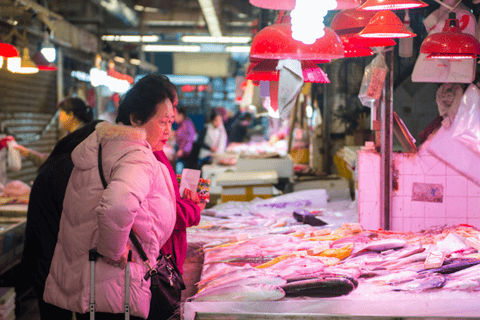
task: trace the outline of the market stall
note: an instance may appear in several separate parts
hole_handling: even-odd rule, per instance
[[[429,229],[422,233],[364,230],[356,221],[356,211],[347,190],[342,193],[328,193],[324,190],[307,190],[273,198],[246,202],[230,202],[208,209],[200,226],[190,229],[188,235],[189,243],[196,246],[200,244],[205,254],[201,278],[197,285],[199,292],[183,304],[183,319],[218,319],[225,317],[236,319],[260,318],[271,319],[306,319],[324,317],[344,316],[350,319],[363,319],[377,317],[382,319],[431,317],[445,319],[459,317],[463,319],[479,317],[475,305],[480,287],[478,276],[480,233],[477,229],[467,225],[454,225]]]

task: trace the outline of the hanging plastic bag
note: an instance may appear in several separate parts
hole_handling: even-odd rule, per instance
[[[464,92],[462,86],[459,84],[448,83],[444,83],[438,88],[436,96],[436,100],[438,107],[440,116],[444,117],[443,118],[442,125],[449,128],[454,121]]]
[[[476,59],[456,59],[452,60],[444,59],[427,59],[428,54],[420,53],[416,61],[412,74],[412,82],[419,82],[448,83],[470,83],[474,80],[476,69]],[[475,36],[475,29],[477,24],[474,16],[470,9],[461,3],[456,6],[452,12],[455,12],[456,17],[459,21],[459,26],[462,32],[470,35]],[[448,17],[449,9],[441,5],[440,8],[431,13],[428,17],[424,19],[424,25],[429,35],[441,32],[445,26],[445,22]],[[444,0],[443,2],[451,7],[455,6],[455,0]]]
[[[480,89],[472,83],[467,89],[462,97],[457,115],[456,115],[453,127],[454,131],[453,138],[467,146],[471,150],[480,155]]]
[[[8,168],[12,170],[13,171],[19,171],[21,168],[21,156],[19,150],[14,147],[14,146],[18,144],[13,140],[11,140],[7,142],[8,152],[7,160]]]
[[[385,60],[382,53],[380,52],[365,69],[363,77],[359,94],[359,98],[362,104],[369,107],[373,104],[374,101],[379,99],[381,95],[388,70]]]

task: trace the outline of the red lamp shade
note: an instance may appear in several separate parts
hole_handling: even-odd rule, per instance
[[[371,38],[403,38],[414,37],[417,35],[409,31],[404,25],[401,21],[393,12],[389,11],[379,11],[369,22],[369,23],[359,34],[360,37]]]
[[[17,49],[13,45],[6,43],[0,42],[0,56],[6,59],[6,58],[19,57],[19,53]]]
[[[278,59],[265,59],[260,62],[256,63],[251,63],[247,70],[246,79],[256,81],[279,81],[279,72],[276,68],[278,63]],[[302,67],[302,71],[303,77],[305,82],[324,83],[330,83],[330,82],[326,73],[312,61],[302,60],[301,63]]]
[[[383,47],[396,45],[396,44],[395,40],[388,38],[368,38],[360,37],[358,34],[354,36],[349,38],[349,40],[350,44],[358,46],[371,47]]]
[[[254,6],[259,7],[264,9],[281,10],[285,10],[290,11],[294,9],[295,8],[296,0],[249,0],[250,4]]]
[[[40,51],[39,51],[33,56],[32,60],[37,66],[37,68],[41,71],[56,71],[58,70],[57,66],[53,63],[49,63]]]
[[[349,9],[351,10],[343,10],[337,13],[332,20],[331,27],[341,38],[345,47],[345,40],[347,39],[350,46],[345,52],[352,50],[351,46],[359,46],[363,48],[374,47],[380,47],[396,45],[395,40],[384,38],[364,38],[357,35],[368,23],[375,15],[375,12],[370,11],[356,10]],[[362,52],[366,54],[366,50]]]
[[[375,14],[375,12],[359,10],[351,9],[347,9],[338,12],[333,18],[330,27],[340,36],[352,36],[357,33],[361,31],[368,23]]]
[[[325,35],[321,38],[317,39],[313,44],[307,45],[292,38],[291,23],[282,22],[263,28],[254,38],[251,45],[250,58],[271,59],[284,59],[307,60],[328,60],[332,59],[343,58],[343,47],[340,38],[332,29],[325,27]]]
[[[330,83],[330,82],[326,73],[318,66],[312,61],[305,60],[301,62],[302,64],[302,71],[304,79],[305,82],[320,83]]]
[[[445,25],[442,32],[429,35],[423,42],[420,49],[420,53],[429,54],[426,58],[457,59],[476,58],[476,56],[480,54],[480,44],[478,40],[470,34],[462,33],[458,21],[454,12],[449,13],[449,19],[446,20]]]
[[[370,56],[374,54],[373,50],[367,47],[365,47],[354,42],[352,44],[351,39],[353,38],[345,37],[341,37],[344,49],[344,54],[345,58]]]
[[[359,9],[364,10],[376,11],[387,10],[402,10],[419,8],[428,6],[428,4],[420,0],[368,0],[360,6]]]
[[[295,8],[296,0],[252,0],[248,1],[254,6],[259,7],[265,9],[292,11]],[[337,0],[337,5],[336,10],[348,9],[355,8],[360,6],[360,0]]]

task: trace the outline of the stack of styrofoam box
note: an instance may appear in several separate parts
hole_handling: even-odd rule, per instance
[[[15,320],[15,299],[16,295],[15,292],[14,287],[0,287],[0,320]]]

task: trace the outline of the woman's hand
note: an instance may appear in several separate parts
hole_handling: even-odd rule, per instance
[[[197,192],[194,192],[187,188],[185,188],[184,191],[184,199],[188,199],[193,201],[200,209],[201,212],[204,208],[205,210],[206,203],[200,201],[200,199],[198,196]]]
[[[13,146],[16,150],[17,149],[22,157],[26,157],[27,156],[29,152],[28,148],[25,147],[21,145],[17,144]]]
[[[185,199],[191,200],[196,204],[200,202],[199,198],[197,193],[185,187],[183,197]]]
[[[111,259],[107,257],[102,257],[102,258],[106,263],[116,267],[118,267],[124,270],[127,264],[128,256],[130,250],[130,246],[128,244],[123,255],[117,260],[116,261]],[[132,260],[133,262],[133,257]]]

